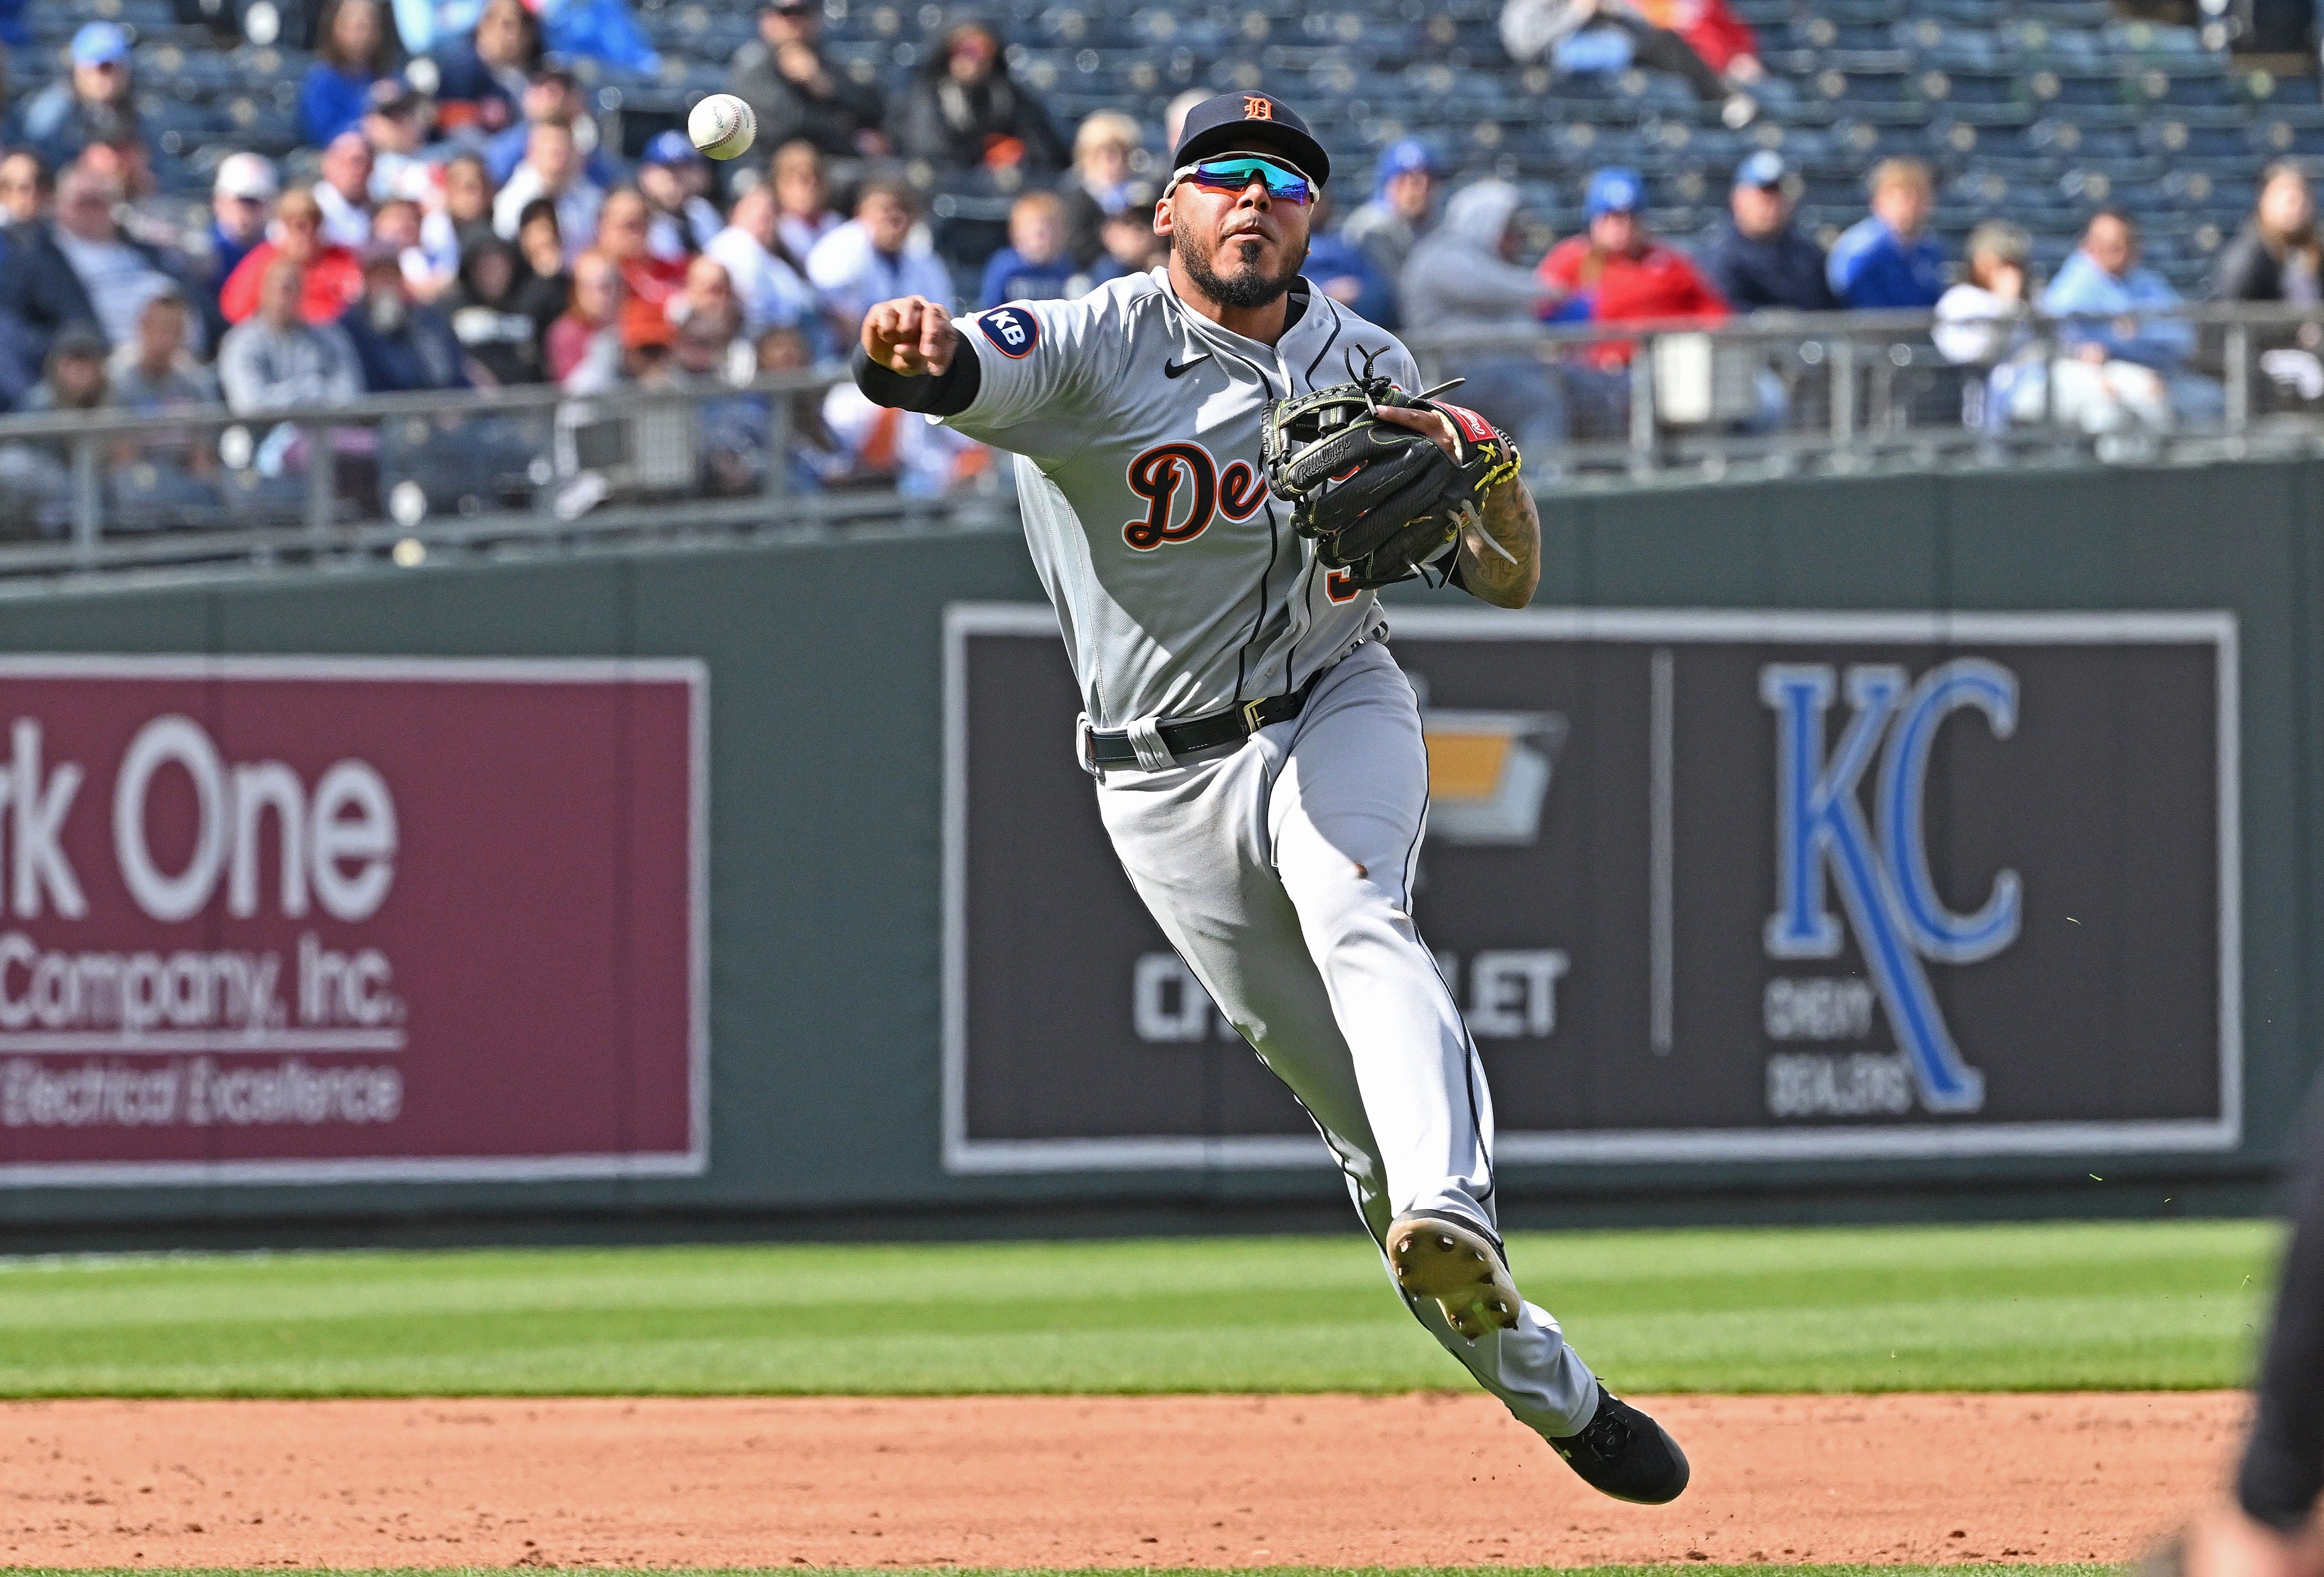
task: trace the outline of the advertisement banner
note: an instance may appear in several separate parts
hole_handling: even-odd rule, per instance
[[[2230,613],[1979,613],[1397,609],[1391,649],[1422,696],[1433,797],[1413,908],[1480,1048],[1506,1161],[1705,1161],[2232,1149],[2242,1134],[2236,624]],[[1069,739],[1075,688],[1047,607],[958,605],[948,612],[945,1164],[956,1173],[1323,1163],[1324,1151],[1296,1104],[1234,1036],[1140,906],[1108,845]]]
[[[706,671],[693,661],[0,657],[0,1185],[519,1179],[701,1173],[706,1164]]]

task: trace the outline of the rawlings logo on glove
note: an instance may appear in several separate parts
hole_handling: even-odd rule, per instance
[[[1474,411],[1432,399],[1451,383],[1421,396],[1405,395],[1367,364],[1362,376],[1293,400],[1268,401],[1262,418],[1262,459],[1270,491],[1291,506],[1294,529],[1315,542],[1317,561],[1344,574],[1340,583],[1357,588],[1378,587],[1413,578],[1447,557],[1462,526],[1474,520],[1486,491],[1518,473],[1520,459],[1508,438]],[[1459,456],[1449,456],[1434,435],[1379,421],[1375,413],[1384,406],[1434,410],[1450,419]]]

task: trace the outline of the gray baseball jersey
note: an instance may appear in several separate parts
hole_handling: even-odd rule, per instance
[[[1393,337],[1318,292],[1274,347],[1245,337],[1184,308],[1159,269],[1104,284],[1079,300],[1011,303],[963,319],[982,374],[976,399],[946,425],[1014,454],[1023,525],[1036,565],[1055,605],[1092,724],[1111,730],[1147,718],[1183,719],[1296,688],[1380,627],[1376,594],[1346,586],[1291,529],[1287,508],[1268,496],[1260,466],[1260,419],[1267,401],[1346,381],[1376,355],[1378,371],[1408,391],[1419,387],[1416,362]]]

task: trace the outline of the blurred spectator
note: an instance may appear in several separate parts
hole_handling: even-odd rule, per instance
[[[501,132],[516,124],[530,77],[541,62],[543,47],[539,22],[522,0],[487,0],[471,36],[456,40],[438,50],[438,82],[436,93],[439,129],[449,134],[473,128],[489,134]]]
[[[1150,221],[1155,195],[1150,186],[1133,178],[1130,160],[1141,142],[1137,121],[1117,110],[1100,110],[1083,120],[1074,138],[1073,170],[1063,185],[1068,253],[1081,269],[1092,268],[1105,253],[1100,234],[1105,217],[1136,208]]]
[[[1704,102],[1721,104],[1721,118],[1729,128],[1738,129],[1756,117],[1757,106],[1748,95],[1729,82],[1690,39],[1670,24],[1684,27],[1728,60],[1747,59],[1752,62],[1742,74],[1757,78],[1758,64],[1748,28],[1728,14],[1722,0],[1505,0],[1499,21],[1501,40],[1510,58],[1523,64],[1545,60],[1559,73],[1609,75],[1636,67],[1675,74]]]
[[[612,258],[594,249],[582,254],[574,263],[571,298],[567,311],[550,326],[544,343],[547,374],[551,380],[562,384],[592,356],[607,364],[617,364],[620,358],[619,325],[624,303],[620,270]]]
[[[1841,234],[1828,257],[1827,282],[1847,308],[1858,309],[1914,309],[1932,308],[1945,289],[1943,249],[1923,230],[1934,203],[1929,168],[1915,159],[1891,158],[1876,164],[1868,178],[1871,214]]]
[[[0,156],[0,228],[35,225],[46,219],[53,186],[49,171],[40,155],[29,148],[16,148]]]
[[[764,181],[735,200],[728,226],[711,240],[704,254],[724,266],[742,308],[747,330],[758,335],[771,327],[799,328],[807,337],[816,335],[819,305],[814,291],[787,257],[776,254],[779,245],[774,193]]]
[[[982,281],[982,304],[986,309],[1011,300],[1050,300],[1078,296],[1087,288],[1087,280],[1066,250],[1065,203],[1055,191],[1032,191],[1018,198],[1011,206],[1009,221],[1010,243],[990,258]]]
[[[369,191],[374,201],[399,198],[424,203],[438,195],[440,176],[438,161],[424,152],[429,123],[429,103],[401,74],[383,78],[372,87],[360,132],[373,156]]]
[[[220,162],[214,179],[211,204],[212,218],[204,247],[196,246],[189,271],[208,345],[217,346],[228,326],[220,307],[220,294],[226,282],[248,253],[264,240],[270,207],[280,194],[273,165],[262,155],[237,152]]]
[[[1781,155],[1769,149],[1748,155],[1738,167],[1730,194],[1729,214],[1710,246],[1706,270],[1714,287],[1738,312],[1785,309],[1807,312],[1836,310],[1841,304],[1830,288],[1824,251],[1792,224],[1793,205],[1784,188],[1791,171]]]
[[[991,452],[946,426],[908,417],[903,412],[874,404],[849,380],[843,380],[825,393],[821,413],[824,427],[839,446],[840,467],[853,480],[867,484],[891,484],[907,497],[936,497],[969,480],[990,466]]]
[[[360,364],[346,335],[334,322],[314,323],[303,318],[303,304],[312,296],[300,263],[287,256],[270,260],[261,279],[257,310],[228,332],[218,354],[217,376],[227,404],[237,414],[291,412],[345,404],[362,392]]]
[[[600,210],[606,200],[604,191],[587,177],[576,145],[571,124],[556,118],[535,122],[529,130],[526,156],[508,178],[493,200],[493,229],[503,240],[514,239],[520,217],[530,203],[544,197],[553,201],[569,254],[576,252],[598,229]],[[644,229],[641,215],[641,247]]]
[[[2014,420],[2039,420],[2043,411],[2042,351],[2029,327],[2033,294],[2030,281],[2031,238],[2024,229],[2006,221],[1990,220],[1978,225],[1967,240],[1964,279],[1949,289],[1937,303],[1932,335],[1937,350],[1951,363],[1978,368],[1986,374],[1965,390],[1964,422],[1973,428],[1997,429]]]
[[[2237,236],[2219,251],[2215,260],[2208,294],[2212,300],[2282,302],[2309,306],[2319,301],[2319,279],[2324,279],[2324,251],[2316,234],[2314,198],[2306,175],[2298,165],[2287,161],[2271,165],[2264,174],[2253,215]]]
[[[939,169],[1018,168],[1036,171],[1056,171],[1066,163],[1066,149],[1044,107],[1012,79],[998,34],[983,21],[969,20],[954,23],[929,52],[927,64],[894,115],[890,134],[898,153],[908,159],[923,160]]]
[[[1332,197],[1328,188],[1319,189],[1310,213],[1310,241],[1307,257],[1301,272],[1323,294],[1353,309],[1360,316],[1379,326],[1393,329],[1398,323],[1395,291],[1370,256],[1348,240],[1343,228],[1332,227]]]
[[[1105,254],[1090,275],[1094,284],[1131,274],[1147,272],[1167,262],[1167,249],[1164,240],[1154,234],[1151,213],[1127,208],[1122,213],[1108,216],[1100,231]]]
[[[724,268],[714,259],[703,255],[691,261],[683,291],[669,303],[666,315],[683,330],[676,348],[679,366],[692,373],[745,383],[755,367],[755,351],[746,339],[744,317]]]
[[[59,535],[69,525],[75,488],[75,444],[64,437],[48,439],[12,441],[0,446],[0,493],[10,495],[10,514],[29,514],[43,534]],[[82,324],[67,328],[56,337],[42,364],[39,379],[20,399],[17,409],[27,415],[94,410],[106,401],[106,346],[92,326]]]
[[[859,191],[855,218],[832,229],[814,248],[807,259],[808,278],[853,333],[871,307],[880,301],[917,294],[948,305],[953,298],[951,276],[923,236],[916,233],[914,196],[902,182],[881,177],[866,182]]]
[[[1512,435],[1523,453],[1541,463],[1565,437],[1564,396],[1555,372],[1526,346],[1542,319],[1557,310],[1563,298],[1533,271],[1512,261],[1520,244],[1518,190],[1508,182],[1484,179],[1461,189],[1449,200],[1443,219],[1415,244],[1398,284],[1403,332],[1413,337],[1460,337],[1471,342],[1445,354],[1449,369],[1468,380],[1460,398]]]
[[[50,170],[60,170],[101,135],[114,135],[122,118],[134,118],[130,40],[125,31],[112,22],[94,21],[83,24],[73,36],[69,51],[69,74],[42,89],[23,106],[19,123],[19,134],[39,152]]]
[[[474,153],[462,153],[448,161],[442,170],[442,204],[422,215],[420,247],[425,267],[424,278],[413,281],[423,299],[431,299],[449,288],[456,278],[463,247],[494,235],[492,215],[494,190],[483,158]]]
[[[773,398],[786,401],[789,442],[786,455],[778,457],[778,464],[788,464],[791,486],[799,491],[812,491],[845,481],[850,462],[837,438],[826,428],[822,418],[823,392],[810,388]],[[804,371],[812,364],[813,357],[806,337],[798,330],[777,328],[763,333],[757,345],[758,370],[761,375]]]
[[[486,167],[496,187],[505,183],[530,153],[530,127],[544,122],[558,122],[569,127],[587,180],[603,190],[619,183],[621,171],[598,142],[597,127],[571,70],[560,65],[545,63],[533,72],[523,97],[521,121],[493,136],[484,147]]]
[[[778,228],[782,245],[795,265],[802,265],[817,243],[844,222],[831,207],[820,154],[809,143],[795,141],[779,147],[770,163],[770,180],[778,207]]]
[[[115,349],[106,366],[107,405],[147,418],[214,406],[221,401],[214,374],[194,358],[188,346],[192,309],[183,296],[171,294],[153,297],[141,316],[137,338]],[[208,478],[217,468],[207,429],[190,428],[174,433],[148,435],[134,448],[133,458],[184,478]],[[157,481],[144,489],[148,495],[169,491]]]
[[[692,144],[686,134],[674,129],[659,133],[648,142],[637,170],[637,184],[649,207],[648,250],[658,258],[680,263],[702,250],[725,225],[717,209],[706,198],[711,186],[708,161]]]
[[[1391,143],[1379,156],[1371,198],[1350,213],[1342,229],[1346,240],[1362,249],[1385,277],[1393,280],[1399,276],[1417,241],[1430,225],[1442,166],[1425,143],[1417,138],[1406,137]]]
[[[570,292],[570,272],[565,260],[566,251],[552,205],[545,199],[537,199],[521,218],[517,247],[521,271],[515,298],[520,309],[531,318],[542,333],[567,307]]]
[[[650,227],[648,204],[636,188],[618,188],[605,198],[600,212],[596,233],[596,248],[613,257],[622,271],[627,295],[655,308],[664,308],[684,285],[686,263],[655,258],[647,247]]]
[[[1752,27],[1732,12],[1728,0],[1628,0],[1648,23],[1677,34],[1700,59],[1731,86],[1747,88],[1766,75]]]
[[[364,263],[365,293],[338,320],[356,355],[365,392],[374,394],[467,387],[470,382],[463,367],[463,347],[447,321],[435,310],[410,299],[397,254],[383,245],[367,252]]]
[[[68,327],[57,336],[46,358],[42,381],[26,395],[19,409],[25,414],[95,410],[106,403],[107,383],[106,366],[108,352],[106,343],[93,327],[85,324]]]
[[[111,177],[122,189],[124,199],[134,204],[155,196],[159,188],[142,124],[134,115],[119,110],[103,109],[93,112],[89,120],[90,137],[80,152],[79,163]],[[138,214],[125,211],[119,217],[124,226],[138,222]],[[171,242],[175,236],[164,228],[160,235],[143,238]]]
[[[121,235],[113,216],[122,193],[111,178],[77,163],[63,173],[53,221],[12,235],[5,258],[0,260],[0,314],[14,318],[31,331],[32,366],[41,365],[55,336],[67,326],[79,322],[96,327],[108,346],[133,338],[140,313],[153,296],[179,289],[176,281],[158,250]]]
[[[2213,301],[2270,302],[2312,309],[2323,298],[2324,251],[2316,234],[2314,197],[2305,174],[2296,163],[2280,162],[2270,166],[2264,176],[2252,218],[2215,260],[2208,293]],[[2292,327],[2251,332],[2259,377],[2278,394],[2310,402],[2324,399],[2324,333],[2310,322]],[[0,182],[5,182],[6,166],[0,163]]]
[[[545,369],[539,327],[521,291],[525,272],[513,248],[496,238],[479,243],[463,254],[457,284],[443,300],[443,309],[468,363],[473,381],[488,387],[540,382]]]
[[[319,177],[311,189],[323,214],[322,236],[327,243],[358,249],[370,240],[372,226],[371,188],[374,162],[372,149],[360,132],[351,130],[334,137],[324,151],[319,165]]]
[[[649,77],[659,77],[665,65],[660,55],[651,48],[625,0],[559,0],[544,5],[540,13],[548,51],[564,58],[587,58]]]
[[[1184,122],[1192,108],[1213,96],[1211,88],[1195,87],[1182,91],[1172,98],[1165,108],[1163,146],[1167,150],[1175,150],[1180,143]]]
[[[2224,392],[2218,383],[2188,371],[2185,364],[2194,346],[2195,327],[2186,321],[2143,317],[2141,312],[2180,306],[2182,298],[2158,272],[2140,265],[2135,222],[2116,210],[2102,209],[2089,220],[2079,249],[2065,261],[2042,297],[2042,312],[2061,318],[2059,340],[2074,356],[2104,371],[2123,364],[2149,370],[2163,382],[2171,415],[2182,421],[2206,422],[2218,420],[2224,412]]]
[[[1683,318],[1713,325],[1728,317],[1728,304],[1683,254],[1653,236],[1640,213],[1646,194],[1638,175],[1626,169],[1608,168],[1593,173],[1584,197],[1588,232],[1558,244],[1544,259],[1537,272],[1544,282],[1562,295],[1587,299],[1591,321],[1613,322]],[[1635,341],[1599,340],[1587,346],[1582,358],[1590,366],[1609,373],[1627,367],[1636,349]]]
[[[751,105],[757,120],[759,138],[776,147],[801,139],[836,158],[875,158],[890,151],[881,128],[885,110],[877,90],[855,85],[828,65],[818,46],[822,10],[818,0],[761,0],[758,14],[758,39],[741,47],[733,60],[730,90]]]
[[[372,85],[388,73],[394,62],[395,41],[390,20],[380,0],[327,0],[317,23],[316,61],[309,67],[300,95],[300,122],[309,144],[327,147],[338,134],[359,127]]]
[[[226,280],[220,295],[221,313],[229,324],[240,324],[258,311],[265,281],[279,259],[295,263],[306,295],[302,308],[306,322],[320,325],[335,324],[346,309],[364,292],[361,263],[352,249],[325,242],[321,235],[322,209],[311,188],[296,187],[284,193],[277,204],[274,223],[267,237],[249,252]]]

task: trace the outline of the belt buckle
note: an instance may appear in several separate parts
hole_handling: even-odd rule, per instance
[[[1266,698],[1262,696],[1245,703],[1240,709],[1246,737],[1257,733],[1263,726],[1258,714]]]
[[[1075,726],[1075,752],[1076,764],[1086,773],[1093,778],[1101,777],[1100,767],[1095,755],[1093,724],[1085,711],[1077,716]]]

